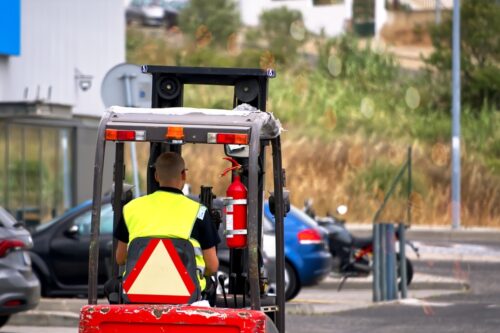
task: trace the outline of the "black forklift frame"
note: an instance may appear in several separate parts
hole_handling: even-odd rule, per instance
[[[103,115],[98,131],[94,170],[91,235],[89,258],[89,285],[88,304],[97,304],[97,280],[99,249],[98,245],[103,172],[106,141],[105,133],[106,129],[118,129],[147,131],[151,145],[152,153],[156,142],[162,145],[166,143],[164,137],[165,129],[170,126],[181,126],[185,128],[185,143],[208,142],[199,140],[209,132],[219,131],[223,133],[248,133],[250,138],[248,164],[248,274],[251,309],[261,310],[259,252],[262,245],[261,237],[263,182],[259,182],[259,177],[263,177],[263,170],[259,170],[259,162],[264,162],[263,156],[267,142],[272,144],[276,230],[276,282],[277,286],[276,301],[277,310],[275,320],[279,332],[285,332],[284,314],[285,310],[284,279],[284,207],[283,188],[284,184],[281,155],[281,144],[279,132],[273,137],[261,138],[263,125],[262,118],[254,117],[255,113],[250,113],[244,116],[220,115],[211,115],[208,108],[205,113],[198,113],[182,116],[158,112],[148,113],[148,109],[129,109],[123,112],[112,107]],[[172,75],[184,83],[230,85],[235,86],[235,95],[233,99],[236,105],[246,102],[264,111],[267,94],[267,79],[274,76],[274,70],[246,69],[174,67],[143,66],[143,72],[153,73],[153,108],[163,106],[174,107],[155,102],[155,90],[159,89],[155,83],[165,74]],[[113,177],[114,181],[114,221],[115,227],[121,216],[124,170],[124,141],[116,141],[115,164]],[[250,88],[259,90],[251,101],[240,91],[247,92],[241,86],[241,82],[247,82],[250,78],[258,83]],[[180,146],[168,144],[168,148]],[[148,187],[148,193],[154,191]],[[176,102],[182,105],[182,100]]]

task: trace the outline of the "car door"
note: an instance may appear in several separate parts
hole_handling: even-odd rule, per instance
[[[88,209],[75,216],[69,221],[65,223],[63,228],[60,228],[51,241],[49,250],[52,263],[53,263],[53,271],[60,283],[68,286],[87,285],[88,281],[88,264],[91,224],[91,205]],[[111,255],[111,247],[113,223],[113,211],[110,203],[106,203],[102,205],[101,214],[100,238],[99,247],[100,254],[99,259],[99,268],[98,283],[103,284],[109,277],[109,270],[106,264],[107,260]]]

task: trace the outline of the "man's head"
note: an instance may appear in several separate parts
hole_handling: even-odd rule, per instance
[[[162,187],[173,187],[182,190],[185,183],[186,177],[186,172],[185,163],[183,159],[179,154],[172,152],[166,152],[158,156],[155,163],[155,178]]]

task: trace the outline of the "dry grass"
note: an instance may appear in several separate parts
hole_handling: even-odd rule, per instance
[[[337,140],[326,143],[316,139],[291,139],[286,134],[282,144],[283,156],[283,164],[287,172],[287,187],[291,192],[291,203],[301,208],[305,199],[313,198],[316,211],[320,216],[332,211],[340,204],[348,205],[349,211],[346,217],[348,221],[370,223],[376,211],[382,202],[390,181],[405,160],[407,152],[406,146],[363,139],[357,136]],[[450,207],[450,160],[449,147],[445,144],[438,144],[431,147],[415,144],[413,158],[414,190],[411,195],[412,217],[412,225],[447,225],[451,224]],[[467,160],[465,151],[462,171],[462,223],[464,227],[477,226],[500,227],[500,180],[478,164]],[[222,147],[206,145],[185,145],[182,150],[189,170],[189,180],[194,193],[199,193],[199,188],[202,184],[213,186],[216,196],[223,196],[230,181],[228,177],[220,178],[220,172],[230,164],[222,160],[224,153]],[[392,198],[381,216],[381,220],[392,221],[406,221],[408,201],[402,184],[396,191],[396,196]],[[268,168],[266,176],[266,192],[272,190],[271,151],[268,147]],[[373,181],[374,171],[381,160],[390,173]],[[138,148],[140,164],[145,165],[147,154],[147,146],[143,145]],[[144,187],[145,175],[142,171],[141,178]]]

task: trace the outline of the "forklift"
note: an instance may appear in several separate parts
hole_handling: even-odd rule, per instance
[[[152,108],[140,108],[112,106],[103,114],[98,131],[94,171],[91,233],[89,256],[88,304],[81,308],[79,333],[112,332],[285,332],[284,257],[284,218],[290,206],[285,185],[285,172],[282,166],[280,133],[281,124],[266,108],[268,80],[277,74],[270,69],[175,67],[143,65],[142,72],[152,76]],[[154,162],[161,153],[170,151],[182,154],[182,146],[186,144],[215,144],[221,146],[221,153],[234,165],[227,171],[232,171],[232,184],[240,181],[246,193],[223,198],[225,218],[225,235],[230,252],[229,287],[221,286],[223,292],[215,295],[209,308],[190,304],[193,296],[167,298],[148,294],[146,298],[134,297],[130,278],[124,277],[116,302],[98,304],[98,270],[100,217],[103,174],[112,172],[114,181],[113,208],[115,229],[122,216],[122,210],[130,195],[124,180],[124,145],[128,142],[149,142],[149,158],[147,168],[147,195],[155,192],[159,186],[154,177]],[[272,147],[272,167],[274,187],[269,200],[276,223],[276,290],[273,295],[267,291],[267,278],[263,265],[262,226],[266,156],[266,150]],[[188,85],[234,86],[233,110],[190,108],[183,106],[184,88]],[[179,264],[179,257],[170,250],[170,240],[154,239],[147,246],[157,246],[163,242],[173,264],[188,291],[192,291],[187,265]],[[222,222],[220,215],[212,208],[215,195],[209,186],[201,186],[200,202],[206,206],[214,221]],[[115,145],[114,170],[104,170],[105,148],[107,144]],[[148,267],[146,253],[151,256],[152,249],[144,251],[132,270],[136,280],[139,270]],[[118,267],[115,261],[116,239],[113,248],[111,275],[119,280],[124,267]],[[162,302],[173,298],[176,302]],[[224,278],[219,278],[220,283],[224,283]],[[220,198],[226,194],[216,194]],[[228,217],[232,213],[230,224]]]

